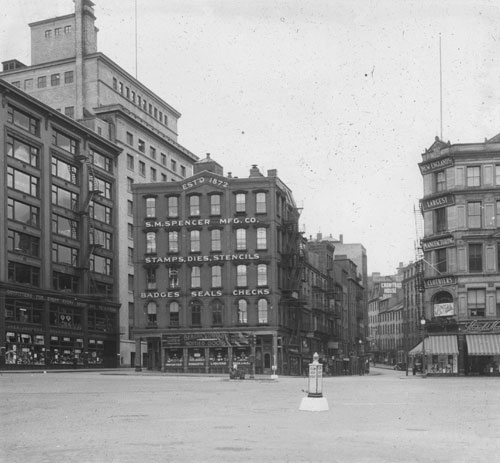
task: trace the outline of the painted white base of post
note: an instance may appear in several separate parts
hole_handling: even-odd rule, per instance
[[[304,397],[301,402],[299,409],[301,411],[328,411],[329,409],[328,403],[326,397]]]
[[[272,374],[271,377],[271,379],[275,380],[278,379],[278,375],[274,374]]]

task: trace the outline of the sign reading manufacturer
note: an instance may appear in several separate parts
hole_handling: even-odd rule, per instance
[[[446,237],[435,239],[428,241],[422,241],[421,243],[423,251],[429,251],[435,249],[453,246],[455,245],[455,241],[453,236],[449,236],[447,237]]]

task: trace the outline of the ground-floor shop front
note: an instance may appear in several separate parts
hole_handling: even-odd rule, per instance
[[[441,376],[500,376],[500,333],[473,333],[469,334],[426,335],[420,343],[409,352],[410,368],[414,371],[423,372],[428,375]]]

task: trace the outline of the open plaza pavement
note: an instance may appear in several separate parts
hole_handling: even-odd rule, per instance
[[[94,372],[52,372],[0,373],[1,412],[0,419],[0,461],[7,463],[77,463],[231,462],[326,462],[330,463],[401,462],[500,462],[500,380],[496,378],[425,378],[397,371],[373,368],[368,376],[324,377],[323,388],[330,410],[319,412],[300,411],[299,406],[307,388],[307,378],[279,377],[276,381],[262,376],[251,380],[230,380],[224,376],[177,376],[129,370]]]

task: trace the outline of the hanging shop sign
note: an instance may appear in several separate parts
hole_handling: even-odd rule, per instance
[[[444,157],[446,158],[437,159],[427,162],[418,164],[422,175],[442,170],[446,168],[454,166],[454,160],[449,157]]]
[[[448,247],[453,246],[455,245],[455,241],[453,236],[447,236],[445,237],[444,237],[427,241],[422,241],[421,244],[423,251],[428,251],[440,248]]]
[[[455,199],[454,195],[449,194],[445,195],[439,197],[430,199],[420,200],[420,204],[423,211],[427,211],[445,207],[450,206],[455,204]]]
[[[431,288],[443,286],[453,285],[457,282],[456,281],[454,276],[450,276],[446,277],[443,277],[427,279],[425,281],[425,288]]]
[[[452,302],[450,303],[444,303],[434,304],[434,316],[437,317],[443,317],[454,316],[455,314],[454,307],[454,303]]]

